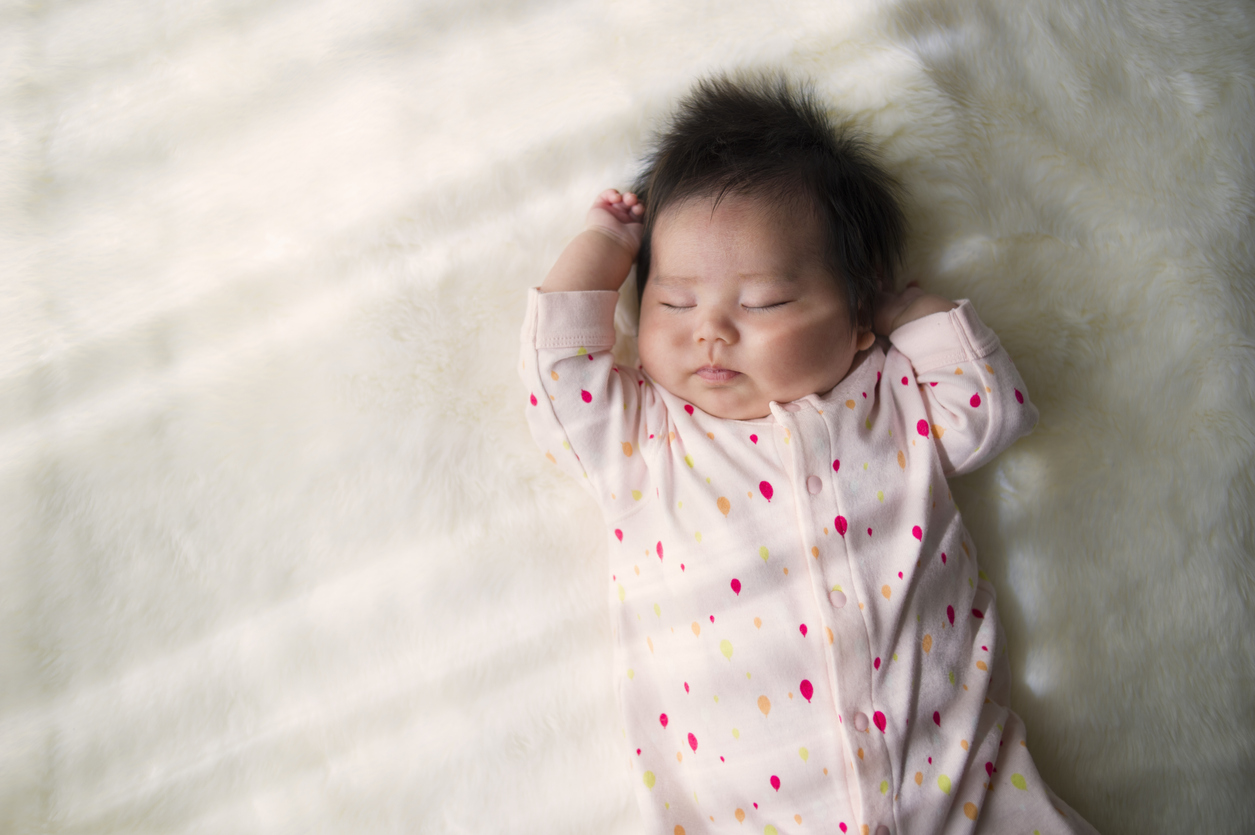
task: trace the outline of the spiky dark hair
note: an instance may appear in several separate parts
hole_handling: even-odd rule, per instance
[[[835,279],[845,286],[852,317],[858,324],[870,327],[878,289],[890,289],[904,243],[905,220],[898,202],[899,186],[878,164],[861,137],[850,128],[833,123],[809,86],[796,86],[781,76],[758,75],[737,77],[719,76],[698,81],[658,136],[633,189],[645,205],[643,240],[637,258],[638,295],[644,292],[650,268],[652,231],[659,215],[669,207],[692,197],[714,197],[716,204],[729,194],[761,198],[780,207],[811,203],[820,218],[825,237],[825,258]]]

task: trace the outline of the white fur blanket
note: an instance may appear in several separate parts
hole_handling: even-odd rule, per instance
[[[1037,432],[954,489],[999,595],[1013,659],[1014,701],[1046,780],[1105,834],[1255,831],[1255,8],[1246,0],[917,0],[910,2],[311,0],[307,2],[86,0],[0,9],[0,833],[632,833],[639,829],[613,696],[602,531],[592,502],[534,449],[524,425],[515,356],[525,288],[539,282],[600,188],[628,183],[649,131],[697,75],[729,67],[778,66],[814,80],[823,96],[867,131],[910,193],[911,268],[931,290],[972,300],[1015,358],[1042,412]]]

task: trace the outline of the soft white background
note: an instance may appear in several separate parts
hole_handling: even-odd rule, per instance
[[[892,3],[758,1],[80,0],[0,5],[0,831],[7,833],[634,833],[638,826],[612,692],[602,536],[593,503],[530,444],[514,367],[525,288],[539,282],[600,188],[629,182],[650,130],[698,74],[734,66],[782,66],[811,78],[830,103],[865,129],[910,192],[911,268],[931,290],[972,299],[1015,358],[1043,414],[1038,432],[954,488],[998,592],[1013,655],[1014,699],[1043,775],[1105,834],[1255,831],[1255,222],[1255,12],[1247,0],[926,0]]]

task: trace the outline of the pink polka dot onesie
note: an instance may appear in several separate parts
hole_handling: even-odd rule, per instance
[[[609,583],[616,649],[615,673],[633,779],[647,832],[671,835],[709,833],[1056,833],[1093,831],[1042,782],[1027,751],[1022,721],[1008,709],[1009,673],[992,586],[977,568],[976,552],[947,488],[946,475],[969,472],[1032,429],[1038,416],[1010,359],[968,304],[909,323],[866,351],[834,390],[771,406],[768,417],[743,421],[714,418],[657,386],[639,369],[619,367],[613,358],[615,291],[541,293],[532,289],[523,334],[521,375],[530,390],[527,415],[534,438],[549,458],[582,482],[598,501],[609,528]]]

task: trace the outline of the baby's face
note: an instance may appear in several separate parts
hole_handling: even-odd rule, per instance
[[[644,370],[668,391],[716,417],[742,420],[767,416],[771,400],[783,403],[832,389],[848,372],[858,352],[872,345],[874,335],[853,325],[846,298],[824,263],[820,222],[809,211],[768,211],[754,199],[735,195],[726,197],[712,213],[713,198],[694,198],[666,209],[656,221],[652,236],[651,270],[642,298],[638,348]]]

